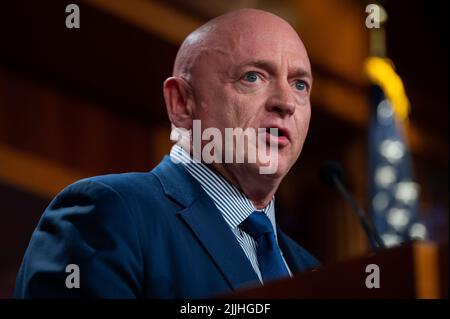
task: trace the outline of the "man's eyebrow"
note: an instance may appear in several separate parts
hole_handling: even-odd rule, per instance
[[[248,60],[238,65],[238,69],[240,69],[247,66],[252,66],[264,69],[269,71],[273,71],[274,72],[276,68],[275,64],[269,61],[261,60]]]
[[[237,68],[238,70],[248,66],[252,66],[260,68],[268,71],[271,73],[276,73],[276,65],[272,62],[264,60],[248,60],[238,65]],[[296,68],[296,69],[291,72],[290,72],[289,76],[292,76],[306,78],[312,80],[312,76],[310,72],[302,68]]]

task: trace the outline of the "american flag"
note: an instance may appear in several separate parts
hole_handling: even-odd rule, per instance
[[[411,155],[408,150],[404,132],[408,114],[409,106],[400,77],[396,74],[392,65],[387,59],[377,58],[370,58],[366,66],[366,70],[372,83],[371,88],[371,109],[369,133],[369,188],[370,210],[374,225],[387,247],[394,246],[415,238],[425,239],[426,235],[425,226],[419,222],[418,211],[419,187],[414,178]]]

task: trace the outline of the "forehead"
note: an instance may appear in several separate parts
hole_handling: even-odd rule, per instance
[[[274,30],[269,28],[257,30],[258,32],[232,30],[220,38],[214,39],[209,43],[203,60],[208,68],[227,71],[242,67],[248,64],[254,64],[254,61],[265,61],[277,68],[300,69],[310,72],[310,64],[306,50],[295,32],[287,32],[284,30]]]

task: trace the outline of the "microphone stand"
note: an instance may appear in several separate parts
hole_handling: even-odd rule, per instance
[[[368,237],[370,245],[373,251],[379,248],[383,249],[385,246],[383,241],[374,227],[371,222],[367,218],[363,209],[358,206],[354,200],[350,195],[346,189],[342,182],[336,175],[337,174],[332,174],[331,178],[332,178],[333,183],[349,205],[358,218],[362,226]]]

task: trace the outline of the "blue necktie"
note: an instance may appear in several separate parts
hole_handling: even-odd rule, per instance
[[[264,283],[274,279],[289,276],[289,272],[285,264],[278,246],[276,242],[275,234],[271,222],[264,212],[255,211],[240,224],[241,229],[254,238],[257,243],[257,256],[259,264],[259,267],[262,277]]]

